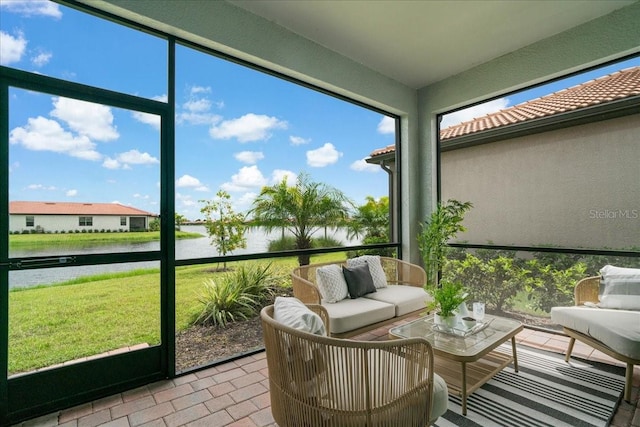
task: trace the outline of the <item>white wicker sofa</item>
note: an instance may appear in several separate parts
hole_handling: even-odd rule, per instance
[[[623,283],[624,289],[621,294],[607,294],[606,287],[607,273],[615,273],[621,271],[611,269],[607,266],[600,271],[602,275],[583,279],[575,286],[575,306],[569,307],[553,307],[551,311],[551,318],[554,323],[562,325],[565,333],[571,338],[566,354],[566,362],[570,360],[575,340],[580,341],[626,364],[626,375],[624,399],[630,402],[631,396],[632,380],[634,365],[640,365],[640,305],[637,305],[640,300],[640,269],[621,269],[625,270],[637,270],[629,274],[638,275],[627,280],[613,279]]]
[[[351,337],[393,322],[400,319],[416,315],[424,311],[426,304],[431,298],[423,288],[426,281],[426,274],[421,266],[393,258],[373,256],[364,256],[339,262],[311,264],[297,268],[291,273],[294,296],[306,304],[321,304],[326,310],[331,320],[331,336],[341,338]],[[341,295],[327,295],[327,291],[322,282],[323,272],[338,280],[343,266],[348,267],[360,266],[366,261],[374,281],[376,291],[354,298],[343,289]]]

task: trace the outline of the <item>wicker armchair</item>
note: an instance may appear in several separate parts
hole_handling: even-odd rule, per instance
[[[583,342],[613,358],[626,364],[624,400],[630,403],[631,399],[631,394],[634,365],[640,365],[640,359],[621,354],[613,348],[611,348],[590,336],[567,327],[562,326],[564,333],[568,335],[570,339],[566,352],[565,361],[569,362],[576,340]],[[586,302],[591,303],[597,303],[599,299],[600,276],[594,276],[582,279],[576,285],[574,292],[576,306],[582,305]],[[629,327],[634,327],[630,324]]]
[[[599,292],[600,276],[594,276],[592,277],[588,277],[581,280],[577,283],[574,290],[575,302],[576,306],[582,305],[587,302],[595,303],[599,301]]]
[[[446,385],[433,371],[433,355],[431,345],[421,338],[370,342],[347,340],[315,335],[285,326],[273,319],[274,306],[268,306],[261,311],[261,315],[269,374],[271,406],[273,417],[279,426],[354,426],[428,426],[446,411],[447,393]],[[311,309],[320,314],[325,322],[329,321],[324,308],[318,305],[310,305]],[[433,410],[434,380],[437,394]]]

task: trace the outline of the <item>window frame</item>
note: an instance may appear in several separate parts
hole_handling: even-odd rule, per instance
[[[79,222],[78,226],[82,227],[85,226],[93,226],[93,217],[91,216],[79,216]]]

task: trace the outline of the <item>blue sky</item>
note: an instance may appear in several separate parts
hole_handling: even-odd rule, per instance
[[[373,150],[394,143],[394,122],[380,114],[242,66],[179,45],[176,54],[176,211],[190,219],[200,218],[201,199],[213,199],[220,188],[230,193],[236,211],[246,211],[262,186],[277,183],[286,175],[291,183],[299,173],[308,173],[314,181],[327,183],[341,190],[359,205],[369,196],[379,197],[387,194],[387,173],[363,161]],[[94,202],[117,202],[156,213],[159,209],[160,156],[158,118],[144,114],[16,89],[10,91],[10,200]],[[164,40],[45,1],[1,0],[0,5],[0,64],[32,72],[130,94],[165,101],[167,92],[167,48]],[[460,122],[576,84],[575,80],[494,101],[487,106],[451,116]],[[630,66],[626,64],[598,75]]]

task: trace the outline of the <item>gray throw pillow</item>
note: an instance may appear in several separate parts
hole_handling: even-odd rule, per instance
[[[360,266],[349,268],[342,266],[344,276],[347,283],[350,298],[355,299],[362,296],[376,291],[376,290],[368,265],[365,264]]]

